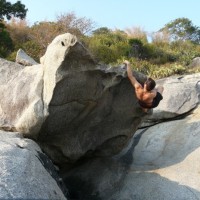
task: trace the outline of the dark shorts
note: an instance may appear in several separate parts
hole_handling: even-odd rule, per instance
[[[163,97],[158,91],[155,98],[154,98],[151,106],[147,105],[143,102],[142,101],[138,101],[139,105],[144,108],[149,108],[149,109],[157,107],[162,99],[163,99]]]

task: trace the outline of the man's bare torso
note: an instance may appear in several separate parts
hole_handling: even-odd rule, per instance
[[[145,91],[143,87],[140,85],[138,85],[135,89],[136,97],[141,101],[150,106],[152,104],[153,100],[156,95],[157,91],[155,89],[151,91]]]

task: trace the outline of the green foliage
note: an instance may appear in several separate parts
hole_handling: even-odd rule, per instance
[[[133,70],[140,72],[146,75],[155,79],[157,79],[167,77],[172,75],[179,74],[189,73],[186,66],[185,68],[184,66],[177,64],[171,64],[159,65],[153,64],[147,61],[139,60],[133,58],[129,59],[130,62]],[[119,59],[118,62],[118,64],[122,64],[124,59]]]
[[[3,20],[3,17],[5,17],[9,20],[10,20],[12,16],[22,19],[25,18],[26,14],[26,13],[28,9],[25,9],[25,5],[21,4],[22,3],[20,1],[15,2],[17,3],[12,4],[9,2],[5,0],[0,0],[0,20]]]
[[[139,39],[142,43],[146,44],[144,43],[148,43],[147,35],[146,31],[145,31],[140,27],[133,27],[125,29],[126,34],[127,32],[128,37],[134,39]]]
[[[0,57],[5,57],[13,50],[13,46],[12,39],[11,41],[10,35],[6,30],[6,28],[4,24],[2,23],[0,23]]]
[[[60,16],[56,22],[40,22],[35,24],[31,27],[27,26],[26,22],[22,21],[20,22],[13,20],[8,24],[4,25],[0,24],[0,56],[8,58],[10,60],[15,60],[16,53],[20,47],[29,55],[38,62],[40,57],[44,55],[48,44],[58,35],[67,32],[69,32],[77,36],[79,40],[86,46],[97,61],[114,66],[117,64],[122,64],[125,59],[130,61],[134,70],[141,72],[156,79],[178,74],[200,72],[199,68],[191,69],[187,67],[195,57],[200,57],[200,45],[194,42],[194,34],[197,29],[192,29],[191,27],[195,28],[188,19],[178,19],[166,25],[171,36],[176,35],[171,42],[167,33],[159,33],[155,34],[152,42],[148,42],[146,32],[139,29],[132,28],[125,32],[121,30],[112,30],[106,27],[102,27],[92,31],[92,22],[84,18],[78,18],[72,13],[69,14]],[[91,32],[91,35],[85,34]],[[183,31],[183,35],[180,31]]]
[[[170,34],[172,39],[176,41],[179,40],[185,41],[187,40],[192,41],[196,43],[199,43],[200,41],[200,31],[199,27],[194,26],[191,21],[187,18],[178,18],[165,25],[164,28],[161,29],[161,31],[165,31],[169,33]]]
[[[108,34],[110,34],[112,31],[106,27],[102,27],[100,28],[99,28],[93,31],[92,34],[95,35]]]
[[[132,38],[128,40],[128,42],[131,48],[129,53],[129,57],[142,58],[144,57],[144,53],[145,49],[143,44],[141,40],[136,38]]]
[[[133,57],[138,59],[141,60],[146,60],[152,64],[157,64],[157,65],[175,61],[175,56],[168,50],[170,49],[164,49],[163,46],[158,46],[157,43],[143,43],[140,39],[136,39],[132,38],[128,40],[131,47],[131,49],[129,53],[129,57]]]
[[[119,58],[123,56],[127,56],[128,53],[130,49],[130,47],[128,43],[128,40],[125,33],[120,31],[111,31],[108,29],[104,28],[94,31],[93,34],[89,39],[85,40],[85,42],[90,51],[94,56],[94,58],[98,60],[107,64],[116,62]]]
[[[88,38],[88,42],[89,46],[96,58],[105,63],[109,63],[114,65],[123,63],[123,60],[128,59],[131,63],[134,70],[139,71],[145,74],[154,78],[161,78],[177,74],[190,73],[187,67],[191,61],[195,57],[200,56],[200,46],[190,41],[185,41],[179,40],[171,42],[167,41],[167,35],[164,41],[158,40],[158,39],[151,43],[145,42],[139,38],[131,38],[124,34],[121,35],[105,27],[96,30],[91,37]]]
[[[36,61],[39,62],[40,57],[42,57],[43,56],[45,52],[43,48],[33,41],[28,41],[22,45],[21,45],[20,49],[21,48],[30,56]]]
[[[185,66],[189,65],[193,58],[198,57],[200,56],[200,45],[196,45],[193,43],[189,41],[174,41],[176,42],[172,42],[169,47],[170,47],[173,52],[175,57],[176,57],[176,62],[178,62],[184,66]]]
[[[162,78],[170,76],[176,74],[184,74],[186,72],[186,68],[181,65],[178,65],[175,64],[171,65],[166,67],[166,66],[157,67],[151,71],[150,70],[149,76],[150,76],[157,79],[160,78]]]
[[[27,10],[23,4],[22,5],[20,1],[15,2],[17,3],[11,4],[12,3],[5,1],[7,0],[0,0],[0,56],[3,57],[7,57],[9,53],[13,50],[13,43],[9,33],[6,29],[6,27],[3,21],[4,17],[10,20],[12,16],[23,19],[24,18],[25,18]]]
[[[43,49],[39,48],[41,47],[33,41],[27,41],[27,42],[20,44],[22,45],[18,44],[19,45],[15,46],[15,50],[11,53],[8,55],[7,55],[6,59],[10,60],[11,61],[15,61],[17,52],[20,49],[22,49],[31,57],[37,62],[39,62],[39,59],[42,55],[43,57],[44,52]]]

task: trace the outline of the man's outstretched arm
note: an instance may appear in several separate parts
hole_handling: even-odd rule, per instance
[[[127,68],[127,74],[129,79],[134,87],[137,87],[142,86],[140,84],[133,75],[132,72],[131,66],[129,61],[126,60],[122,63],[126,64]]]

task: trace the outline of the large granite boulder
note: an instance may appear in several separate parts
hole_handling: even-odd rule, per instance
[[[66,35],[61,35],[54,40],[49,46],[44,56],[41,60],[44,66],[44,89],[43,94],[44,104],[48,105],[48,109],[49,115],[42,126],[39,135],[39,141],[45,151],[52,157],[54,161],[59,163],[66,162],[73,162],[83,157],[92,155],[105,156],[112,155],[118,153],[127,143],[137,129],[144,114],[138,104],[134,94],[134,90],[125,74],[126,70],[120,67],[120,66],[113,68],[97,64],[82,44],[78,42],[74,36],[66,37]],[[146,77],[139,74],[135,75],[143,82]]]
[[[14,132],[8,132],[0,131],[0,199],[25,199],[23,200],[31,199],[58,199],[63,200],[68,199],[63,195],[68,193],[63,186],[61,182],[57,172],[54,167],[52,163],[45,154],[44,154],[36,143],[29,139],[24,139],[20,133]]]
[[[0,59],[0,125],[1,129],[13,131],[18,131],[30,138],[34,138],[41,146],[46,153],[57,163],[73,162],[85,156],[89,156],[92,154],[106,156],[118,153],[127,143],[137,129],[144,115],[145,115],[139,106],[132,86],[126,75],[126,70],[120,66],[112,68],[113,67],[98,64],[94,61],[87,50],[77,39],[74,35],[67,33],[56,37],[48,47],[46,53],[41,59],[41,65],[26,66],[26,67]],[[135,76],[142,82],[145,80],[145,76],[136,72]]]
[[[81,163],[70,171],[63,170],[63,175],[66,185],[69,190],[69,195],[71,199],[114,200],[181,200],[192,199],[190,200],[200,199],[199,165],[200,161],[200,106],[192,114],[183,119],[174,121],[161,123],[149,128],[138,130],[130,142],[126,149],[116,156],[107,158],[98,158],[85,161]]]
[[[157,83],[158,85],[162,85],[164,88],[163,96],[163,100],[162,100],[157,108],[153,109],[153,114],[151,115],[146,116],[143,120],[143,124],[141,125],[142,127],[151,125],[164,121],[171,120],[174,118],[179,118],[182,116],[186,115],[198,106],[200,97],[200,73],[196,73],[196,74],[187,75],[170,77],[158,80]]]

